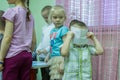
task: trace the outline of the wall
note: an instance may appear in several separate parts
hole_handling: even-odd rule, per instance
[[[7,0],[0,0],[0,10],[5,10],[10,6],[7,4]]]
[[[46,5],[54,5],[55,1],[56,0],[30,0],[30,8],[35,20],[35,26],[37,38],[37,45],[40,41],[41,33],[41,28],[46,24],[41,15],[41,9]]]

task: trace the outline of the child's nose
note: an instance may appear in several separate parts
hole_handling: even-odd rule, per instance
[[[61,19],[57,18],[56,21],[59,21]]]

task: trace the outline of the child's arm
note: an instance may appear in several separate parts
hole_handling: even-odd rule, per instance
[[[39,56],[41,53],[46,54],[50,51],[50,46],[48,46],[44,49],[37,49],[36,52]]]
[[[5,30],[3,39],[2,39],[0,53],[0,63],[1,61],[0,66],[0,72],[3,68],[4,59],[10,46],[11,40],[12,40],[13,28],[13,22],[12,22],[8,20],[6,20]]]
[[[68,56],[70,45],[70,43],[74,35],[74,33],[70,31],[69,31],[66,36],[63,37],[63,42],[64,40],[63,46],[61,48],[61,55],[64,56]]]
[[[59,74],[63,74],[64,72],[64,61],[64,60],[60,62],[62,63],[60,63],[58,71],[61,73]]]
[[[49,52],[45,58],[44,62],[48,62],[50,57],[50,53]]]
[[[98,40],[95,36],[93,32],[88,32],[87,35],[87,37],[91,39],[93,42],[95,46],[96,52],[96,54],[102,54],[103,52],[104,51],[102,46]]]
[[[33,52],[35,48],[36,42],[36,37],[35,30],[33,30],[33,35],[32,40],[31,51]]]
[[[36,52],[39,56],[42,52],[41,51],[42,47],[42,43],[44,36],[44,32],[43,34],[44,28],[43,26],[42,31],[40,41],[39,45],[37,47]]]
[[[38,54],[40,54],[40,50],[41,44],[40,42],[36,50],[37,55]]]

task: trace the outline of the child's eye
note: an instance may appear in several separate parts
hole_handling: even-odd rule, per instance
[[[64,17],[59,17],[61,19]]]
[[[54,16],[52,17],[55,19],[58,17]]]

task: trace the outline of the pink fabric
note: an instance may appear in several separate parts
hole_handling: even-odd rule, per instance
[[[33,18],[30,14],[30,20],[29,22],[25,22],[27,21],[26,18],[26,14],[27,10],[26,9],[19,6],[16,7],[12,8],[11,8],[6,11],[3,15],[4,18],[12,22],[13,22],[14,26],[13,36],[12,39],[8,53],[6,57],[7,58],[13,57],[14,56],[21,52],[21,51],[26,50],[30,52],[31,45],[32,41],[32,36],[34,23]]]
[[[63,0],[56,0],[56,4],[58,4],[63,5],[65,9],[67,14],[67,18],[66,25],[69,25],[69,22],[73,19],[77,19],[85,22],[88,26],[90,31],[93,31],[99,40],[102,44],[104,48],[105,53],[104,51],[103,55],[97,56],[93,56],[92,60],[93,66],[93,80],[120,80],[118,74],[118,51],[120,47],[120,4],[120,0]]]

